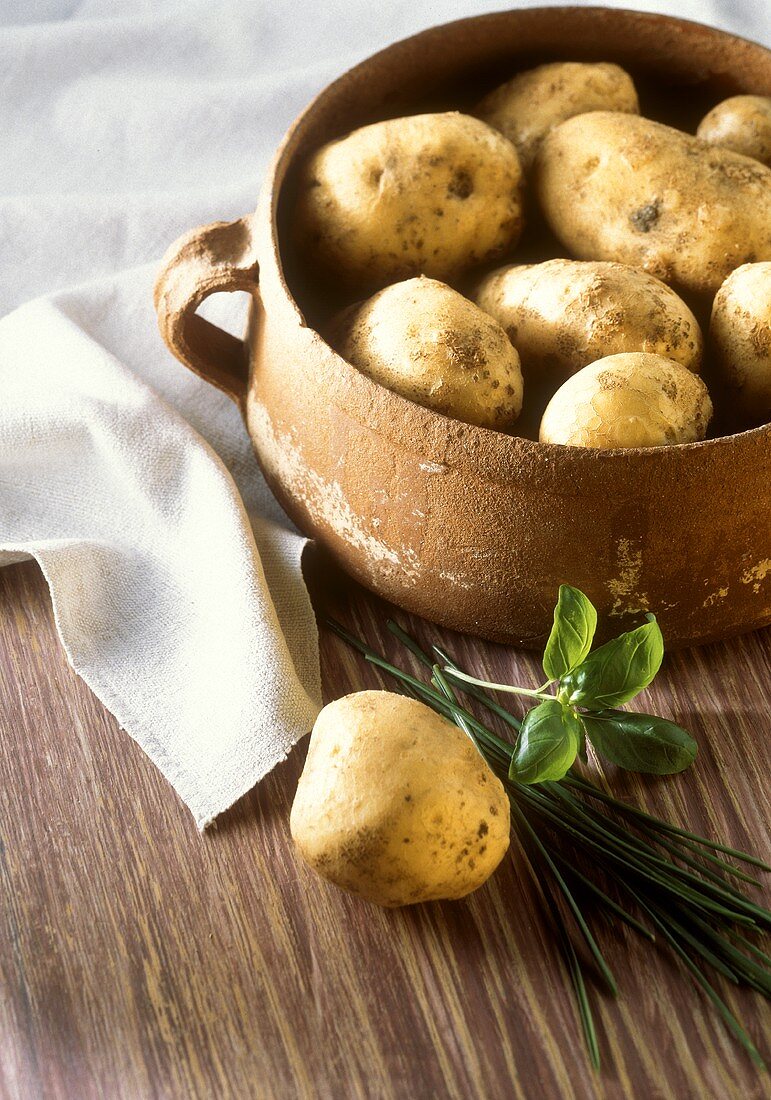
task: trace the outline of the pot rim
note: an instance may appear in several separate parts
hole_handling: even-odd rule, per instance
[[[643,448],[598,449],[547,443],[467,423],[418,404],[378,383],[341,357],[305,319],[304,313],[287,284],[279,243],[277,213],[280,194],[288,170],[296,154],[293,146],[298,133],[322,101],[343,83],[389,55],[452,28],[459,34],[464,26],[509,17],[540,15],[555,21],[581,13],[583,17],[618,18],[634,17],[679,28],[696,30],[730,43],[742,43],[765,51],[771,66],[771,48],[748,38],[690,19],[632,8],[574,5],[548,6],[534,5],[464,17],[429,27],[387,45],[338,75],[312,98],[290,125],[275,152],[263,188],[263,213],[269,222],[270,254],[278,284],[301,327],[314,335],[335,358],[347,380],[367,395],[367,405],[378,405],[384,415],[380,428],[391,436],[402,435],[411,425],[428,439],[443,425],[460,426],[475,449],[489,452],[492,447],[504,462],[515,460],[580,463],[615,461],[664,462],[671,455],[689,456],[696,460],[727,448],[771,445],[771,422],[741,431],[700,441]]]

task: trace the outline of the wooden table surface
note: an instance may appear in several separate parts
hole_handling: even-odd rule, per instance
[[[156,769],[68,667],[55,632],[46,585],[33,563],[0,569],[0,825],[3,922],[0,931],[0,1094],[14,1100],[146,1098],[513,1098],[757,1098],[769,1095],[769,1077],[760,1076],[689,981],[663,954],[598,919],[599,937],[623,990],[615,1003],[593,990],[605,1063],[599,1077],[588,1066],[565,973],[533,901],[533,889],[513,852],[487,886],[464,901],[385,912],[340,893],[296,862],[288,833],[288,813],[305,752],[302,747],[204,836]],[[615,793],[770,859],[771,630],[670,657],[646,701],[647,708],[674,717],[700,740],[698,764],[684,776],[655,781],[611,773]],[[387,607],[316,563],[309,568],[315,601],[375,640],[381,633]],[[377,673],[328,634],[321,635],[326,697],[381,683]],[[534,658],[512,650],[452,637],[453,648],[477,668],[502,677],[536,677]],[[771,1010],[757,995],[726,993],[766,1055],[771,1055]],[[420,637],[438,637],[435,628],[412,622]]]

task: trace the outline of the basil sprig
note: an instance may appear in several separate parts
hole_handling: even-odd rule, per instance
[[[554,613],[554,623],[543,655],[543,667],[549,681],[537,690],[489,684],[448,668],[447,674],[485,687],[527,695],[540,701],[525,716],[509,769],[509,777],[527,785],[564,778],[578,756],[584,757],[584,744],[587,739],[597,752],[624,769],[661,775],[678,773],[692,764],[698,747],[688,733],[670,721],[651,715],[618,710],[650,685],[658,672],[664,655],[663,637],[654,615],[647,615],[645,623],[591,651],[598,615],[590,600],[581,591],[563,584]],[[546,693],[555,684],[556,694]]]

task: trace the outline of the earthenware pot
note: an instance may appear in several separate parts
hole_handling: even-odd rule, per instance
[[[239,403],[268,483],[299,528],[319,541],[352,576],[390,600],[441,624],[497,640],[536,647],[548,632],[558,583],[567,581],[585,590],[615,632],[650,608],[658,614],[669,646],[702,642],[771,623],[771,425],[701,443],[652,449],[602,452],[546,445],[450,420],[382,388],[339,357],[315,330],[324,302],[289,247],[293,173],[307,152],[361,124],[406,113],[463,106],[514,71],[549,59],[614,60],[629,70],[643,90],[643,112],[692,129],[700,116],[721,97],[743,91],[771,95],[771,52],[756,44],[680,19],[625,11],[568,7],[520,10],[471,18],[426,31],[389,47],[334,81],[299,115],[276,154],[255,215],[194,230],[171,248],[158,281],[156,303],[162,335],[176,356]],[[249,290],[252,300],[247,340],[242,343],[195,314],[208,294]]]

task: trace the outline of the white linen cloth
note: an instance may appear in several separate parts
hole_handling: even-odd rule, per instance
[[[272,499],[260,475],[236,407],[167,354],[157,333],[150,292],[158,258],[177,235],[196,224],[239,216],[254,207],[261,176],[283,131],[308,99],[337,73],[386,43],[434,23],[507,5],[437,0],[428,4],[277,0],[170,3],[151,0],[0,0],[0,317],[0,403],[0,564],[34,556],[48,578],[60,637],[72,665],[165,774],[203,827],[258,781],[311,726],[320,703],[317,637],[299,563],[304,543]],[[765,1],[678,0],[677,13],[765,41],[771,40],[771,8]],[[232,327],[240,323],[232,300],[216,314]],[[636,0],[628,6],[665,10],[676,5]]]

